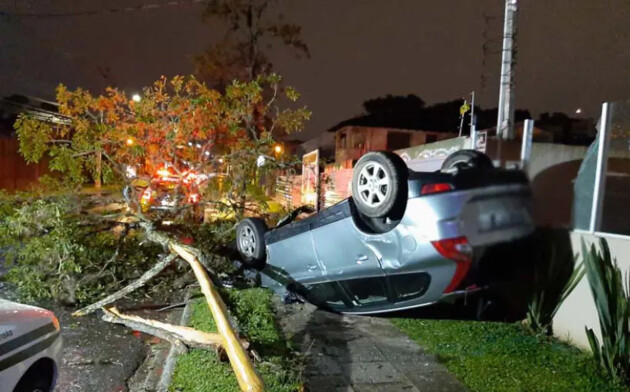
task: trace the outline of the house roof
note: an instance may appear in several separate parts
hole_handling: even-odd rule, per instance
[[[335,132],[346,126],[359,126],[381,128],[413,130],[422,131],[449,132],[458,132],[460,119],[457,115],[451,116],[445,116],[426,110],[421,110],[408,113],[375,113],[358,116],[341,122],[327,130],[327,132]]]
[[[0,116],[4,119],[8,117],[16,116],[21,113],[27,113],[37,119],[53,123],[66,123],[68,118],[58,113],[58,104],[43,99],[15,94],[7,97],[0,98]]]

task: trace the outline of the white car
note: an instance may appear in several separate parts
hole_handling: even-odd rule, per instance
[[[0,299],[0,392],[49,392],[53,390],[57,381],[58,369],[61,363],[62,345],[59,322],[52,312],[44,309]]]

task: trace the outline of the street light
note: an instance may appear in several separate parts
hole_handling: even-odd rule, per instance
[[[276,154],[280,154],[282,151],[282,146],[278,144],[274,148],[274,150]]]
[[[133,94],[132,96],[132,100],[135,102],[140,102],[141,98],[142,97],[138,94]]]
[[[575,113],[577,114],[581,114],[582,113],[582,109],[581,108],[577,108],[579,109],[576,109]]]
[[[126,141],[126,143],[128,146],[132,146],[134,144],[134,140],[132,138],[128,138]]]

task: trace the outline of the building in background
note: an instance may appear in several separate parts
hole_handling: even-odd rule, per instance
[[[334,128],[328,131],[335,133],[335,164],[344,168],[350,169],[359,158],[367,152],[384,150],[391,151],[399,150],[413,146],[436,142],[440,140],[449,139],[457,136],[456,133],[434,131],[428,130],[417,130],[364,126],[345,125],[340,128]]]
[[[22,113],[26,113],[40,120],[55,123],[62,123],[66,121],[64,117],[59,115],[57,103],[36,98],[19,95],[13,95],[8,97],[0,98],[0,189],[11,191],[28,189],[38,182],[40,176],[47,173],[49,163],[44,159],[36,164],[28,164],[19,153],[19,143],[13,127],[18,115]]]
[[[553,143],[555,138],[553,132],[542,128],[535,121],[534,126],[532,133],[532,141],[536,142],[545,143]],[[514,124],[514,140],[519,142],[522,140],[523,132],[524,122],[518,122]],[[480,132],[486,132],[488,136],[494,137],[496,134],[496,126],[491,128],[480,130]]]

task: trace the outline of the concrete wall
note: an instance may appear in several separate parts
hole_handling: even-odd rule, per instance
[[[587,279],[585,276],[565,301],[554,318],[553,326],[555,335],[560,338],[571,342],[580,348],[591,350],[585,332],[585,325],[593,329],[600,340],[601,338],[598,316]],[[624,274],[630,273],[630,239],[604,235],[611,250],[611,254],[617,261]],[[577,232],[571,232],[571,240],[574,253],[581,259],[581,244],[582,238],[590,246],[594,241],[598,247],[599,236]]]
[[[469,138],[463,137],[456,137],[438,141],[433,143],[420,145],[396,151],[413,171],[432,171],[439,170],[444,159],[455,151],[466,148],[470,142]]]
[[[527,172],[531,182],[534,200],[534,220],[538,225],[571,228],[574,187],[574,182],[581,164],[589,148],[580,146],[533,142],[530,160]],[[620,190],[627,186],[625,179],[630,177],[630,150],[611,150],[609,156],[609,168],[607,180],[605,205],[613,207],[622,204],[624,199],[619,196]],[[506,167],[512,167],[520,162],[521,141],[502,141],[500,147],[502,159]],[[498,161],[497,155],[499,148],[497,140],[488,140],[487,153],[493,160]],[[605,219],[606,222],[615,223],[612,219]],[[612,201],[612,195],[617,195]],[[630,208],[626,210],[630,213]]]

